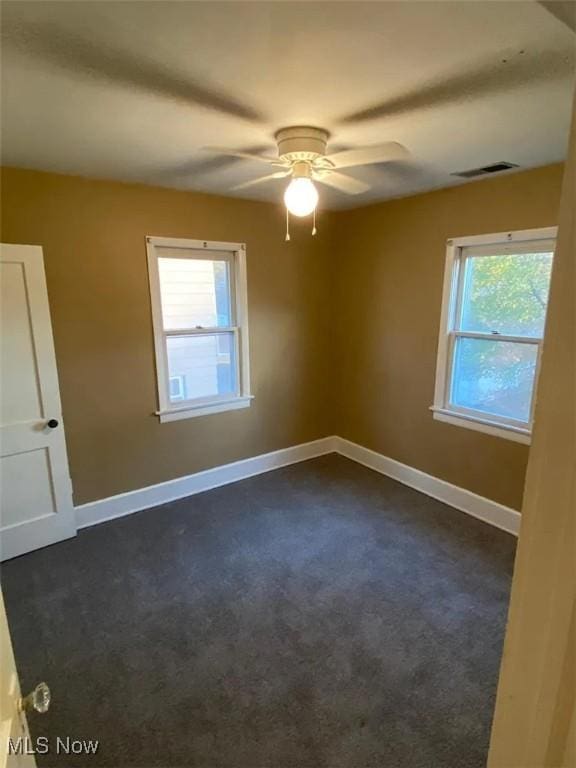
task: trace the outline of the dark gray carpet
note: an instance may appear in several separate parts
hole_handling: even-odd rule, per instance
[[[33,735],[100,739],[99,752],[90,758],[38,757],[39,766],[192,766],[200,768],[480,768],[485,765],[515,548],[514,538],[341,457],[331,454],[86,530],[74,539],[11,561],[3,567],[3,584],[21,681],[25,690],[44,678],[52,688],[53,704],[48,715],[31,717]]]

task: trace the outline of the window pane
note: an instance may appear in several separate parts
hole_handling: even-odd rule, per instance
[[[194,328],[198,326],[205,327],[225,327],[231,325],[230,299],[228,262],[199,259],[175,258],[160,257],[158,261],[164,330],[169,330]]]
[[[522,335],[542,337],[547,303],[552,262],[552,252],[467,257],[465,261],[465,269],[461,329],[478,332],[497,332],[509,335]]]
[[[179,380],[178,389],[171,384],[169,390],[171,402],[231,394],[237,394],[234,333],[229,333],[188,336],[167,336],[168,365],[170,380]]]
[[[451,404],[521,421],[528,422],[530,415],[530,409],[537,358],[537,345],[479,339],[457,338],[456,343],[452,380]]]

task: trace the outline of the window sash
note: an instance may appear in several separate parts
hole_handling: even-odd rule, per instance
[[[239,326],[201,326],[203,327],[186,328],[171,330],[162,330],[165,337],[201,335],[210,335],[232,333],[239,331]]]
[[[488,340],[495,341],[505,341],[517,343],[534,344],[540,344],[542,340],[542,337],[522,336],[504,334],[497,332],[482,332],[470,331],[454,330],[449,332],[449,335],[467,338]]]
[[[194,332],[178,331],[172,331],[164,332],[164,336],[165,340],[164,347],[165,362],[168,378],[167,401],[168,409],[172,410],[175,409],[170,396],[169,381],[170,377],[168,359],[168,349],[166,341],[167,337],[173,337],[211,335],[228,335],[233,334],[233,342],[235,350],[235,366],[234,366],[236,386],[234,392],[227,392],[223,394],[219,394],[193,398],[183,398],[177,401],[176,409],[182,410],[186,406],[205,403],[216,402],[225,402],[240,397],[242,392],[240,350],[240,329],[236,327],[221,328],[221,327],[216,329],[196,330]]]
[[[448,347],[446,381],[442,407],[446,410],[489,422],[508,425],[520,429],[532,429],[535,406],[535,395],[541,360],[542,344],[542,339],[525,337],[505,336],[498,334],[488,334],[469,332],[452,331],[448,335]],[[529,412],[529,419],[525,421],[506,417],[492,412],[473,409],[453,403],[452,398],[454,383],[456,342],[458,338],[469,338],[494,342],[507,342],[528,344],[537,347],[536,366],[532,387]]]
[[[555,242],[553,238],[547,239],[538,239],[519,241],[509,240],[511,241],[495,242],[490,244],[468,245],[459,246],[464,258],[480,258],[486,256],[515,255],[519,255],[554,252]]]
[[[237,287],[233,255],[219,252],[217,254],[198,251],[191,249],[173,249],[163,248],[164,251],[170,251],[169,256],[165,253],[156,256],[156,268],[158,271],[158,260],[161,258],[178,258],[183,260],[226,261],[227,265],[228,282],[227,289],[230,312],[230,318],[232,325],[228,327],[230,330],[237,325],[236,289]],[[162,297],[160,281],[158,279],[158,288],[161,311],[161,319],[163,332],[168,335],[172,334],[185,333],[190,334],[195,331],[200,332],[212,328],[219,330],[224,330],[226,326],[204,326],[182,327],[175,329],[166,329],[164,325],[164,316],[162,306]]]
[[[555,245],[553,240],[534,240],[517,243],[507,242],[499,247],[497,243],[493,245],[467,246],[460,246],[456,248],[456,255],[453,267],[453,279],[451,293],[450,321],[448,328],[448,333],[457,331],[463,334],[481,334],[484,332],[476,332],[460,331],[464,312],[464,295],[466,279],[466,263],[469,258],[480,258],[484,256],[505,255],[521,255],[525,253],[547,253],[554,252]],[[542,337],[534,337],[510,335],[506,335],[509,340],[542,339],[545,329],[545,322]],[[503,340],[505,335],[497,332],[487,334],[497,336]],[[535,244],[544,243],[545,247]]]

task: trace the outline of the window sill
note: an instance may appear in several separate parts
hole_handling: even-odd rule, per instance
[[[514,441],[520,443],[530,445],[531,441],[531,431],[527,429],[523,429],[519,427],[505,425],[488,419],[480,419],[443,408],[432,406],[433,415],[434,419],[457,426],[459,426]]]
[[[217,400],[210,402],[205,402],[184,406],[179,408],[175,407],[169,410],[157,411],[155,415],[157,415],[161,423],[169,422],[184,419],[250,407],[253,396],[241,396],[232,398],[228,400]]]

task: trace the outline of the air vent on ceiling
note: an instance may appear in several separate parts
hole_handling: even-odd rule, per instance
[[[484,175],[501,172],[510,169],[520,167],[516,164],[507,162],[499,162],[479,168],[453,173],[451,175],[463,178],[471,178]]]

